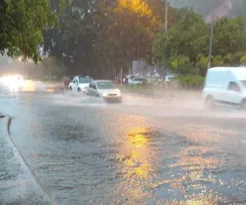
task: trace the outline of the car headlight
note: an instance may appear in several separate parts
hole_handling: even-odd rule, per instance
[[[104,93],[102,94],[104,98],[105,97],[107,96],[107,93]]]
[[[118,96],[121,96],[121,91],[118,89],[116,89],[116,92]]]

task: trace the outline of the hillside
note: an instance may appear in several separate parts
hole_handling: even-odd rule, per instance
[[[216,0],[215,6],[215,13],[217,17],[226,16],[232,17],[239,16],[243,16],[246,22],[246,0]],[[214,0],[169,0],[169,1],[173,7],[179,8],[184,7],[191,7],[206,18],[209,18],[211,14],[212,9]]]

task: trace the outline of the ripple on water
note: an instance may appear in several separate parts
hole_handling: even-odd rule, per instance
[[[170,130],[155,126],[151,127],[149,121],[142,117],[132,115],[128,116],[122,115],[118,116],[111,113],[97,112],[93,121],[97,126],[97,131],[90,129],[89,122],[75,122],[70,125],[58,124],[46,126],[48,135],[54,138],[56,143],[43,153],[35,151],[32,156],[36,171],[60,204],[179,204],[224,204],[243,203],[246,198],[245,194],[246,170],[244,166],[238,158],[237,151],[229,152],[222,133],[189,125],[178,135]],[[53,143],[53,140],[47,142]]]

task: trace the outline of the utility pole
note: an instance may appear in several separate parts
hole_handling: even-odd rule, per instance
[[[208,70],[211,66],[212,50],[213,39],[214,31],[214,26],[215,10],[215,0],[214,0],[213,4],[212,13],[211,23],[210,34],[209,51],[208,62]]]
[[[167,31],[168,27],[168,0],[165,0],[165,33]]]
[[[120,72],[120,76],[121,86],[122,84],[123,76],[123,72],[122,67]]]

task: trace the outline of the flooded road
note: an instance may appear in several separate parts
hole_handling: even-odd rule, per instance
[[[55,203],[63,205],[100,204],[104,205],[127,204],[204,204],[208,205],[219,204],[246,204],[246,119],[243,114],[231,112],[204,113],[201,107],[195,106],[192,102],[186,103],[186,107],[179,104],[166,104],[159,100],[130,95],[125,95],[123,103],[118,105],[105,105],[98,100],[67,93],[37,92],[30,92],[13,95],[1,95],[0,107],[1,111],[15,117],[12,126],[12,137],[18,151],[25,159],[28,166],[46,189]],[[9,164],[9,159],[1,157],[1,165],[0,172],[10,173],[14,166]],[[0,139],[6,141],[8,135],[3,133]],[[4,193],[11,192],[10,187],[5,187]],[[5,124],[1,123],[1,130],[5,130]],[[5,196],[0,195],[0,205]],[[2,152],[3,157],[9,154]],[[35,201],[30,195],[30,200]],[[22,204],[28,204],[20,200]]]

